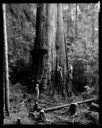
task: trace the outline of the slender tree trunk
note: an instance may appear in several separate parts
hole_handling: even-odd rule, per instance
[[[7,38],[7,34],[6,21],[6,4],[3,4],[2,8],[3,6],[3,13],[4,27],[4,87],[5,85],[4,90],[5,88],[4,92],[4,96],[5,100],[3,101],[5,101],[4,106],[5,104],[5,112],[6,110],[8,117],[9,115],[9,75],[8,71],[9,73],[8,62],[8,49]]]
[[[77,40],[77,33],[78,35],[77,28],[77,2],[76,4],[76,13],[75,26],[75,34]]]
[[[94,45],[94,19],[92,19],[92,37],[93,47]]]
[[[69,37],[71,34],[71,4],[69,4],[68,9],[67,24],[67,33]]]
[[[94,18],[92,16],[92,41],[94,47]],[[94,4],[92,4],[92,8],[94,11]]]

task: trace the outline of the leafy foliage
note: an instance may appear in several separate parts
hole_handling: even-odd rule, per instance
[[[76,14],[76,5],[74,4],[69,4],[65,6],[69,7],[68,8],[64,10],[64,29],[66,40],[67,47],[68,59],[69,62],[73,63],[74,67],[74,77],[73,75],[74,80],[73,80],[78,86],[76,87],[80,88],[84,84],[88,84],[95,85],[96,81],[97,81],[96,79],[98,76],[98,38],[98,19],[99,5],[97,4],[77,4],[77,36],[78,36],[76,40],[75,32]],[[86,70],[82,67],[86,65],[86,64],[83,64],[84,59],[87,62],[87,70]],[[69,17],[71,22],[69,28],[67,28],[69,22],[67,19],[67,17]],[[85,81],[87,77],[87,82],[82,82]],[[79,61],[79,59],[80,58],[83,61]],[[93,22],[95,24],[92,26]],[[78,59],[75,59],[75,58],[79,58]],[[69,10],[70,7],[70,12]],[[94,36],[93,34],[94,32]],[[83,75],[84,73],[84,77]]]
[[[22,71],[26,72],[30,66],[31,65],[29,65],[31,61],[30,60],[30,52],[33,47],[34,43],[35,33],[35,31],[36,15],[34,11],[36,10],[36,6],[35,6],[31,4],[7,4],[7,29],[9,52],[9,61],[10,75],[12,75],[12,79],[18,79],[16,78],[17,74],[18,74]],[[15,81],[17,80],[13,80]],[[14,77],[15,75],[15,78]]]

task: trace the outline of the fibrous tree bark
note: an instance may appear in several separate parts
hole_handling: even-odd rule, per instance
[[[41,80],[42,76],[42,74],[44,79],[42,79],[44,84],[47,79],[46,76],[47,78],[47,65],[46,67],[48,52],[47,36],[46,21],[46,4],[41,4],[43,3],[39,4],[38,3],[37,8],[36,27],[36,37],[34,46],[33,55],[33,77],[35,81],[37,80]]]
[[[5,69],[3,71],[4,75],[3,73],[4,85],[4,96],[5,100],[4,98],[4,104],[5,110],[8,116],[10,115],[9,112],[9,75],[8,71],[9,73],[8,62],[8,48],[7,39],[7,35],[6,20],[6,4],[4,4],[2,5],[3,9],[3,13],[4,27],[4,62],[3,60],[4,64],[3,67],[4,65],[3,69]]]
[[[52,87],[54,92],[55,89],[55,85],[54,87],[55,83],[55,76],[56,62],[56,49],[55,45],[56,37],[57,21],[57,4],[47,4],[47,39],[49,48],[48,57],[49,74],[49,83],[51,87],[51,89]]]
[[[54,77],[56,58],[56,50],[55,45],[56,33],[56,29],[57,13],[57,5],[55,4],[38,4],[37,10],[36,27],[36,38],[34,47],[33,56],[33,69],[34,79],[40,79],[42,74],[44,73],[44,78],[47,79],[50,81],[50,84],[54,85]],[[48,84],[47,83],[47,82],[45,83],[44,79],[43,79],[42,83]]]
[[[66,79],[67,83],[66,84],[66,88],[67,96],[71,96],[70,90],[71,90],[69,87],[69,82],[68,84],[69,80],[69,75],[68,68],[69,70],[68,66],[69,68],[68,61],[68,52],[67,45],[71,43],[71,42],[70,38],[72,34],[71,27],[71,4],[68,5],[68,9],[67,22],[67,36],[69,37],[68,44],[66,44],[66,40],[64,40],[65,44],[66,58],[66,66],[67,74]]]
[[[41,77],[41,74],[45,73],[44,74],[42,84],[47,84],[49,79],[51,85],[55,85],[54,88],[55,90],[56,86],[55,80],[56,78],[56,69],[58,65],[61,67],[62,67],[63,71],[62,70],[63,77],[61,81],[60,81],[62,89],[62,93],[64,88],[65,90],[65,84],[66,84],[65,80],[66,70],[66,63],[65,48],[64,39],[63,22],[63,15],[62,4],[38,4],[37,10],[36,27],[36,38],[34,47],[33,58],[33,69],[34,79],[38,79],[38,81]]]
[[[57,4],[57,25],[56,40],[56,65],[58,66],[59,65],[62,69],[62,77],[64,78],[59,79],[61,87],[62,93],[63,96],[65,93],[66,79],[65,80],[66,72],[66,57],[65,48],[64,37],[63,22],[63,11],[62,4]]]

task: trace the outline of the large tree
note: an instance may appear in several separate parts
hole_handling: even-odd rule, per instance
[[[48,53],[48,48],[47,39],[46,24],[46,4],[38,4],[37,7],[36,22],[36,36],[33,52],[33,74],[34,80],[41,80],[42,75],[43,73],[46,74],[45,67],[44,68],[45,64],[44,62],[45,58],[45,57]]]
[[[43,88],[48,82],[49,79],[49,82],[52,86],[54,83],[54,74],[56,62],[56,50],[55,43],[56,35],[57,13],[57,5],[55,4],[38,4],[37,6],[36,29],[36,36],[34,48],[33,53],[33,71],[34,79],[41,80],[42,74],[43,76],[43,78],[41,82],[43,84]]]
[[[55,45],[56,37],[57,21],[57,4],[47,4],[47,39],[49,47],[48,59],[49,73],[49,83],[51,88],[56,87],[52,85],[56,84],[55,83],[55,75],[56,61],[56,49]]]
[[[65,91],[64,91],[66,84],[66,78],[65,80],[66,72],[66,56],[65,49],[64,36],[63,21],[63,8],[62,4],[57,4],[57,25],[56,40],[56,59],[57,67],[59,65],[62,69],[62,77],[63,77],[61,81],[60,80],[61,84],[62,94],[65,94]]]
[[[56,85],[53,87],[57,86],[55,82],[56,76],[55,77],[56,71],[56,69],[58,65],[64,70],[62,70],[63,78],[61,82],[62,89],[62,93],[65,88],[65,84],[66,84],[65,80],[66,68],[66,60],[65,49],[64,38],[63,21],[63,13],[62,4],[38,4],[37,10],[36,27],[36,38],[34,47],[33,60],[33,67],[34,79],[41,79],[41,74],[45,75],[44,76],[42,82],[43,84],[47,84],[48,82],[47,80],[49,79],[51,85]]]

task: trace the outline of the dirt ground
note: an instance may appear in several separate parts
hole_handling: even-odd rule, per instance
[[[77,111],[76,115],[71,117],[69,116],[68,116],[67,112],[69,108],[70,107],[66,107],[62,109],[46,113],[45,112],[46,121],[44,122],[35,121],[33,118],[29,117],[29,112],[33,107],[35,103],[34,96],[33,94],[29,94],[28,95],[26,86],[22,86],[18,83],[14,85],[11,85],[10,88],[10,117],[6,116],[5,111],[4,114],[4,124],[16,124],[18,118],[20,118],[21,124],[30,125],[36,125],[34,124],[41,125],[46,125],[44,124],[53,125],[60,125],[65,124],[63,125],[77,124],[82,124],[80,125],[87,124],[92,124],[99,125],[98,120],[99,122],[99,113],[95,111],[92,111],[88,110],[88,104],[84,104],[78,105]],[[73,96],[69,98],[65,99],[60,98],[62,97],[57,97],[53,98],[49,96],[47,95],[49,94],[41,94],[38,103],[39,103],[39,107],[43,109],[50,108],[52,107],[74,102],[78,101],[82,101],[84,99],[80,96]],[[31,100],[31,102],[27,103],[29,102],[26,102],[22,104],[20,104],[23,100],[23,96],[24,92],[27,96],[27,101],[29,101],[30,98]],[[40,114],[37,112],[35,112],[35,115],[36,117]],[[94,96],[90,97],[92,98],[96,97]],[[18,107],[16,106],[19,105]]]

